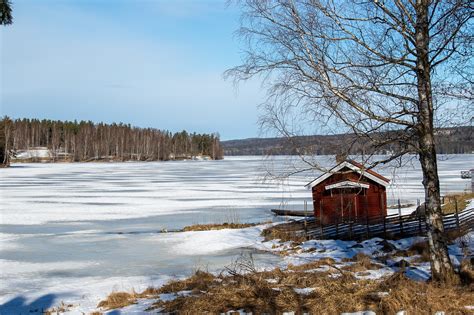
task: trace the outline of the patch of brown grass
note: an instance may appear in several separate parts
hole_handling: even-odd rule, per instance
[[[358,253],[350,259],[344,261],[351,261],[355,263],[343,267],[342,269],[345,270],[353,272],[360,272],[368,270],[376,270],[382,268],[382,265],[372,262],[371,258],[367,255],[363,253]]]
[[[443,311],[447,314],[473,314],[465,306],[471,305],[474,300],[474,291],[470,287],[455,285],[443,285],[435,283],[428,283],[409,280],[403,273],[397,273],[380,283],[378,287],[380,291],[390,291],[390,295],[382,299],[380,305],[380,311],[384,313],[392,313],[396,309],[404,309],[410,314],[432,314],[438,311]]]
[[[462,260],[460,267],[460,278],[463,284],[473,286],[474,284],[474,269],[471,260],[466,258]]]
[[[189,291],[198,292],[206,290],[214,282],[217,277],[210,273],[198,270],[190,277],[183,280],[174,280],[160,288],[156,292],[157,294],[166,293],[170,293],[182,291]]]
[[[137,297],[138,297],[136,293],[134,292],[130,293],[126,292],[113,292],[108,295],[106,299],[100,302],[97,306],[98,308],[102,308],[107,310],[121,308],[129,305],[136,304]]]
[[[224,223],[220,224],[198,224],[187,226],[183,228],[183,231],[205,231],[211,230],[232,229],[240,229],[254,226],[259,225],[256,223]]]
[[[425,262],[430,261],[429,245],[427,240],[420,242],[419,242],[412,244],[408,250],[409,252],[414,253],[420,255],[420,260]]]
[[[146,298],[156,296],[159,294],[160,294],[160,289],[153,287],[148,287],[148,288],[144,290],[144,291],[140,293],[135,293],[136,297],[141,298]]]
[[[456,201],[457,203],[459,213],[465,209],[466,209],[469,200],[474,198],[474,192],[470,193],[462,193],[446,195],[444,199],[445,203],[442,206],[442,210],[444,214],[450,214],[455,213],[456,209]]]
[[[406,250],[399,250],[395,252],[392,256],[399,257],[408,257],[416,255],[420,256],[416,259],[412,260],[412,262],[426,262],[430,261],[429,246],[428,241],[426,240],[424,241],[418,242],[413,244]]]
[[[195,295],[183,297],[179,297],[171,301],[166,302],[160,301],[156,303],[155,308],[163,308],[162,312],[193,313],[218,313],[231,310],[242,309],[256,313],[275,313],[282,309],[292,310],[300,308],[300,302],[297,294],[291,287],[287,287],[286,281],[279,284],[270,283],[264,279],[278,279],[283,273],[279,270],[272,273],[267,272],[248,275],[238,275],[222,277],[220,282],[213,282],[203,291]],[[278,286],[278,290],[274,290],[274,286]]]
[[[445,231],[445,237],[447,240],[447,241],[452,243],[453,242],[459,238],[464,237],[469,231],[470,230],[460,229],[462,230],[455,229],[453,230]]]
[[[299,243],[293,241],[289,241],[289,244],[285,244],[285,246],[281,249],[277,251],[274,251],[274,254],[277,254],[284,257],[287,256],[294,254],[297,252],[312,252],[316,249],[302,250]],[[273,244],[271,249],[276,249],[280,246]]]
[[[278,239],[282,242],[292,241],[297,243],[301,243],[307,240],[306,239],[305,235],[301,233],[302,229],[302,222],[287,222],[289,223],[284,223],[272,226],[268,228],[263,230],[261,234],[265,239],[265,241],[273,240]]]
[[[64,303],[62,300],[60,304],[60,305],[57,306],[49,309],[43,312],[44,315],[48,315],[59,314],[64,313],[70,310],[70,309],[75,306],[72,304]]]

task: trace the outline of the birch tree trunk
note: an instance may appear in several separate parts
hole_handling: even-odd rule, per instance
[[[417,18],[415,31],[416,35],[417,64],[416,66],[417,72],[418,108],[419,112],[418,119],[419,157],[423,174],[423,183],[425,190],[426,219],[428,228],[427,235],[429,244],[430,256],[430,260],[433,280],[445,282],[454,280],[454,271],[449,256],[446,240],[444,236],[444,228],[442,219],[442,215],[439,179],[438,175],[433,123],[434,111],[430,74],[429,49],[429,0],[417,0]]]

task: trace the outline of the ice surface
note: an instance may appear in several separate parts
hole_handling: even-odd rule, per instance
[[[315,172],[301,174],[281,183],[260,183],[268,168],[273,171],[292,166],[284,156],[268,162],[259,157],[230,157],[223,161],[193,161],[130,163],[92,163],[16,164],[10,168],[1,170],[2,183],[0,183],[2,198],[0,223],[5,224],[35,225],[50,222],[105,220],[104,221],[165,215],[171,215],[180,212],[193,213],[194,221],[208,221],[212,218],[223,221],[232,214],[225,212],[238,211],[244,220],[258,215],[259,219],[269,215],[268,211],[261,211],[284,204],[289,208],[302,209],[305,199],[311,207],[311,196],[303,186],[321,173]],[[401,199],[402,203],[422,200],[424,195],[421,183],[421,171],[417,162],[398,169],[385,166],[377,171],[393,180],[388,190],[388,204],[395,204],[397,199]],[[451,155],[438,161],[442,193],[465,190],[470,184],[469,180],[460,179],[460,171],[474,165],[474,155]],[[329,167],[332,163],[328,157],[320,157],[320,163]],[[399,210],[393,209],[394,214]]]
[[[311,194],[303,187],[319,173],[302,174],[281,183],[261,183],[267,168],[282,169],[295,162],[292,158],[280,157],[265,162],[259,157],[232,157],[222,161],[196,161],[129,163],[15,164],[10,168],[0,170],[0,269],[0,313],[12,309],[24,311],[51,306],[63,301],[73,303],[76,310],[91,311],[99,301],[114,289],[132,290],[159,284],[174,276],[185,276],[198,267],[216,270],[228,264],[243,252],[253,253],[255,261],[262,266],[303,262],[330,254],[337,259],[355,255],[358,251],[350,247],[353,243],[329,241],[312,244],[321,250],[283,259],[278,256],[258,251],[271,249],[271,243],[260,243],[260,226],[239,230],[175,233],[157,233],[164,229],[178,229],[190,224],[228,221],[261,222],[273,219],[269,209],[285,205],[289,208],[302,209],[305,199],[311,206]],[[382,174],[394,180],[388,191],[389,203],[399,198],[404,203],[423,198],[420,169],[416,166],[399,169],[394,178],[389,167],[378,169]],[[442,192],[460,191],[471,185],[469,181],[460,179],[459,171],[473,166],[474,155],[455,155],[439,162]],[[321,157],[321,163],[330,167],[332,162],[329,157]],[[368,242],[362,251],[374,244]]]

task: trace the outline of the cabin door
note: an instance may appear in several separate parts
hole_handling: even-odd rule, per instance
[[[358,213],[357,195],[352,193],[346,193],[344,194],[340,194],[339,197],[339,208],[340,222],[349,222],[356,221],[359,214]]]

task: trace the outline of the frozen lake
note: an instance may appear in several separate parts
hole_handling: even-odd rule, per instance
[[[258,239],[259,229],[227,231],[176,233],[156,233],[164,229],[177,229],[196,223],[220,223],[228,221],[261,222],[274,219],[269,209],[285,204],[290,208],[302,209],[304,199],[311,203],[310,192],[302,187],[319,173],[304,173],[282,183],[261,183],[264,168],[286,168],[289,158],[279,157],[267,162],[260,157],[229,157],[222,161],[191,161],[169,162],[45,164],[18,164],[6,169],[1,169],[0,258],[0,305],[5,303],[23,305],[25,311],[37,303],[44,305],[55,300],[88,300],[94,306],[98,295],[102,296],[114,289],[140,288],[159,283],[173,276],[187,275],[198,267],[216,270],[228,264],[242,252],[252,252],[257,262],[263,265],[277,263],[280,258],[270,254],[254,251],[251,241]],[[388,192],[389,205],[399,198],[404,202],[415,202],[423,197],[420,169],[416,160],[393,173],[393,167],[379,168],[380,173],[393,180]],[[440,157],[439,168],[442,193],[462,191],[470,186],[470,181],[460,179],[460,171],[474,167],[474,155],[453,155]],[[329,166],[332,162],[326,157],[318,157],[321,164]]]

